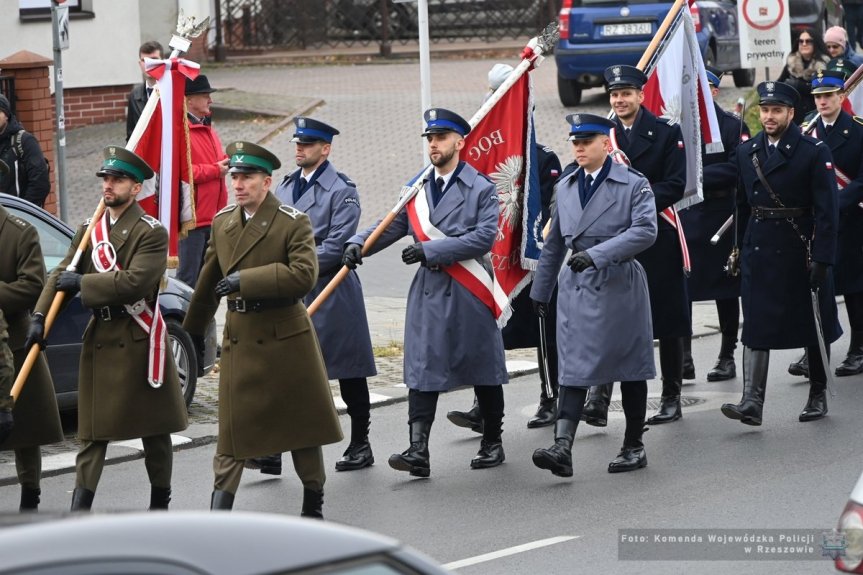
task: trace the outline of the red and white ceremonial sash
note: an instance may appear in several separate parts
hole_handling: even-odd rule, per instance
[[[468,290],[490,309],[496,319],[500,317],[503,311],[509,304],[508,298],[490,272],[477,259],[471,259],[440,267],[456,281]],[[420,241],[426,241],[446,238],[447,236],[430,222],[430,209],[424,187],[408,203],[405,209],[414,232]]]
[[[157,298],[155,309],[151,308],[144,298],[132,304],[125,304],[124,307],[133,319],[149,336],[148,382],[152,387],[157,388],[161,386],[164,380],[164,370],[167,326],[161,314]],[[91,258],[96,269],[99,273],[120,270],[115,249],[109,240],[109,216],[106,211],[100,221],[93,229],[91,233],[91,243],[93,247]]]
[[[673,205],[661,211],[658,215],[673,227],[677,233],[681,250],[684,272],[688,275],[691,270],[691,262],[682,223],[676,208]],[[611,130],[609,135],[611,148],[609,152],[615,162],[629,166],[631,165],[627,156],[619,147],[616,140],[616,130]]]
[[[833,163],[831,165],[834,171],[838,188],[841,192],[852,180],[845,174]],[[817,125],[812,134],[815,138],[821,141],[825,141],[820,133],[818,132]]]

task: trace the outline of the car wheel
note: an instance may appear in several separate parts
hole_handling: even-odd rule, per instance
[[[191,404],[196,388],[198,370],[196,353],[193,341],[177,320],[169,317],[166,321],[168,329],[168,339],[174,358],[185,403],[187,407]]]
[[[716,62],[715,49],[714,47],[710,46],[707,50],[704,56],[704,61],[705,67],[714,67]]]
[[[753,86],[755,81],[755,69],[739,69],[732,72],[735,87],[741,88]]]
[[[582,99],[582,89],[577,81],[565,79],[558,75],[557,81],[559,97],[562,104],[567,107],[571,107],[579,105]]]

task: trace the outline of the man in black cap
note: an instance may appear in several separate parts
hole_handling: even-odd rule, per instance
[[[492,311],[480,298],[484,292],[470,289],[474,285],[461,274],[467,273],[478,283],[491,281],[492,271],[489,253],[497,236],[499,209],[494,183],[458,158],[471,127],[462,117],[446,109],[434,108],[425,112],[426,129],[423,133],[433,168],[424,177],[422,189],[396,217],[368,252],[375,253],[410,234],[416,242],[402,250],[402,260],[409,265],[420,264],[408,295],[405,329],[404,381],[409,390],[410,447],[400,454],[393,454],[388,461],[392,468],[420,477],[430,476],[429,433],[435,417],[438,394],[460,386],[473,385],[483,420],[483,437],[479,451],[470,464],[473,469],[494,467],[503,463],[505,458],[501,437],[504,412],[503,385],[508,379],[501,334]],[[376,225],[351,238],[345,249],[344,263],[353,269],[362,262],[362,246]]]
[[[215,314],[222,296],[228,298],[219,383],[219,434],[214,464],[215,477],[210,509],[232,509],[246,460],[290,450],[296,472],[304,486],[301,515],[322,520],[323,492],[326,477],[321,446],[343,439],[317,338],[302,300],[314,286],[319,270],[310,218],[298,210],[283,204],[270,192],[273,170],[281,167],[278,158],[266,149],[253,143],[239,141],[228,145],[231,180],[237,203],[229,205],[215,216],[207,254],[183,325],[200,345],[207,325]]]
[[[128,96],[127,101],[126,136],[127,142],[137,124],[143,110],[156,84],[156,79],[146,73],[145,62],[146,58],[160,60],[164,58],[164,49],[159,42],[152,40],[143,43],[139,48],[138,64],[142,74],[143,81],[133,87]]]
[[[65,305],[79,291],[82,305],[93,310],[93,317],[84,335],[79,369],[78,436],[81,444],[76,461],[76,480],[71,510],[90,510],[101,475],[109,441],[142,438],[146,467],[151,486],[150,509],[167,509],[171,496],[172,456],[171,434],[187,428],[187,412],[157,299],[167,262],[168,233],[156,219],[146,214],[135,199],[145,180],[153,176],[153,171],[140,157],[120,146],[110,146],[104,149],[104,161],[97,175],[102,178],[102,194],[106,209],[92,230],[89,244],[74,272],[67,269],[90,222],[81,223],[65,258],[51,274],[36,305],[25,345],[28,350],[34,344],[44,345],[44,320],[57,291],[66,292]]]
[[[613,162],[608,154],[609,132],[616,126],[613,121],[589,113],[567,116],[577,169],[563,176],[557,184],[557,202],[530,295],[540,316],[546,315],[555,284],[559,286],[557,305],[560,398],[553,445],[549,448],[535,450],[533,464],[565,478],[573,474],[571,448],[584,405],[587,389],[611,381],[620,381],[626,422],[624,442],[619,454],[608,466],[609,473],[632,471],[647,466],[642,436],[646,414],[647,380],[655,377],[650,302],[645,271],[635,256],[651,246],[657,235],[656,209],[650,185],[644,176],[632,168]],[[560,267],[569,249],[571,254],[563,271]]]
[[[297,170],[286,176],[276,189],[275,195],[281,202],[307,214],[313,225],[319,271],[316,287],[305,297],[306,306],[310,305],[340,270],[344,245],[356,232],[361,212],[356,185],[329,162],[333,138],[340,131],[325,123],[308,117],[298,117],[294,119]],[[336,463],[336,471],[358,470],[373,464],[374,459],[369,440],[370,400],[367,377],[377,375],[360,279],[355,271],[351,271],[318,309],[312,318],[327,368],[328,379],[338,379],[341,393],[351,420],[351,440],[343,455]],[[281,453],[265,457],[247,460],[246,467],[260,469],[262,473],[277,474],[281,473]]]
[[[193,80],[186,78],[185,89],[189,134],[195,213],[195,228],[188,231],[187,236],[179,241],[178,253],[179,259],[177,278],[190,286],[195,286],[210,235],[212,221],[216,213],[227,205],[227,191],[225,180],[228,168],[228,158],[225,154],[219,137],[211,123],[211,93],[217,91],[210,86],[207,76],[202,74]]]
[[[11,104],[5,95],[0,94],[0,159],[6,163],[9,169],[7,174],[0,174],[0,192],[20,197],[42,208],[50,190],[49,167],[37,139],[23,128],[13,113]]]
[[[706,73],[713,97],[723,148],[722,152],[708,153],[703,141],[701,151],[703,170],[703,201],[681,211],[692,268],[687,281],[687,288],[690,304],[694,301],[715,301],[721,334],[721,348],[715,365],[707,374],[707,381],[720,381],[733,378],[737,375],[734,354],[738,337],[740,308],[739,303],[740,277],[731,275],[724,270],[735,239],[733,229],[723,235],[716,245],[711,244],[711,238],[734,213],[738,176],[735,156],[738,143],[749,139],[749,130],[739,117],[725,111],[716,103],[722,72],[709,67]],[[691,337],[687,335],[684,339],[684,360],[683,379],[695,379],[695,371],[691,351]]]
[[[618,146],[627,156],[631,166],[647,177],[653,191],[657,215],[683,198],[686,181],[686,159],[680,127],[654,115],[642,105],[644,98],[643,87],[647,80],[643,72],[632,66],[620,65],[609,67],[605,72],[605,81],[611,105],[616,116],[612,134]],[[690,316],[681,249],[677,230],[663,218],[659,218],[657,238],[652,246],[637,256],[645,271],[648,279],[654,338],[659,340],[659,353],[663,390],[659,411],[647,422],[656,424],[674,421],[681,417],[680,396],[682,386],[683,338],[690,335]],[[592,425],[606,426],[612,384],[592,387],[581,419]]]
[[[738,147],[736,159],[740,176],[738,195],[738,229],[741,248],[741,291],[744,321],[742,334],[744,387],[741,401],[737,404],[724,404],[721,409],[724,415],[748,425],[761,426],[770,350],[808,347],[810,366],[810,388],[808,401],[799,417],[799,421],[813,421],[827,414],[825,366],[819,348],[819,334],[812,303],[812,293],[817,293],[824,340],[829,358],[829,345],[841,336],[830,268],[835,260],[838,222],[836,173],[829,147],[816,139],[803,135],[793,121],[794,107],[800,96],[792,86],[778,82],[762,82],[758,87],[762,132]]]

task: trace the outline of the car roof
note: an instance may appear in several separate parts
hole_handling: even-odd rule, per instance
[[[17,209],[34,215],[45,221],[51,222],[52,224],[64,230],[70,237],[74,236],[74,229],[54,215],[30,202],[15,196],[3,193],[0,193],[0,205],[7,208],[13,207]]]
[[[239,512],[198,512],[173,511],[109,515],[68,515],[57,521],[40,521],[0,529],[0,555],[3,559],[0,572],[96,561],[142,560],[186,566],[197,572],[248,575],[279,572],[403,550],[401,544],[392,539],[368,532],[327,522],[261,513]]]

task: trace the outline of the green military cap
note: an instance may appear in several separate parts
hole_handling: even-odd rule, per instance
[[[226,153],[230,157],[229,170],[230,173],[249,173],[262,172],[272,176],[273,170],[280,168],[281,164],[278,158],[273,154],[261,146],[250,142],[238,141],[227,146]]]
[[[0,174],[6,174],[9,172],[9,168],[7,164],[4,161],[0,160]]]
[[[848,59],[839,57],[831,60],[827,63],[827,70],[843,72],[844,76],[844,80],[848,78],[856,71],[857,67]]]
[[[104,160],[101,168],[95,175],[102,177],[108,175],[132,178],[135,182],[140,183],[153,177],[154,173],[152,169],[145,161],[133,152],[128,150],[121,146],[106,146],[103,151]]]

